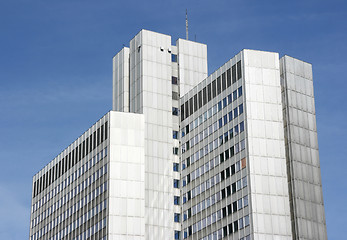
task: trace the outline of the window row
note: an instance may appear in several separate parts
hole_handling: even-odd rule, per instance
[[[182,127],[182,137],[183,137],[194,129],[213,116],[218,112],[225,108],[237,99],[237,98],[242,96],[242,86],[237,89],[234,92],[230,94],[222,100],[217,103],[195,119],[184,127]]]
[[[182,161],[182,170],[184,170],[184,169],[205,156],[219,147],[224,144],[224,140],[219,137],[213,141],[206,145],[202,148],[194,153],[189,157],[185,160]],[[239,143],[235,143],[235,145],[230,148],[229,158],[233,156],[242,150],[245,149],[245,140],[241,140]],[[230,129],[228,132],[230,133]]]
[[[230,68],[219,76],[191,98],[183,104],[181,106],[181,121],[193,114],[195,112],[214,98],[233,84],[242,77],[241,64],[241,60],[237,64],[233,65],[231,69]],[[237,69],[237,75],[235,74]]]
[[[84,207],[90,202],[107,190],[107,184],[106,182],[100,185],[100,186],[84,197],[72,206],[65,211],[59,216],[49,223],[50,224],[54,227],[58,224],[62,222],[73,214],[77,212]],[[44,220],[46,218],[52,213],[54,213],[57,209],[58,204],[54,204],[48,209],[46,213],[42,214],[34,219],[32,220],[32,224],[31,228],[35,227],[39,222]]]
[[[220,239],[241,229],[248,226],[249,224],[249,215],[246,216],[241,218],[225,226],[204,239]],[[186,230],[185,228],[183,239],[184,237],[184,239],[201,230],[221,219],[221,210],[220,210],[215,213],[209,216],[191,226],[189,226]],[[217,215],[213,218],[214,214],[216,214]],[[224,230],[226,229],[227,231]]]
[[[215,168],[216,167],[225,160],[228,160],[228,158],[226,159],[224,155],[228,150],[226,152],[222,153],[217,157],[216,158],[211,160],[183,178],[183,186],[185,186],[205,173],[206,173],[210,170],[209,166],[212,166],[211,162],[217,161],[216,162]],[[242,169],[246,167],[246,158],[244,158],[240,160],[242,161],[238,161],[234,164],[222,171],[221,172],[221,181],[225,180],[224,179],[229,177],[240,171]],[[211,167],[212,171],[213,167]]]
[[[225,179],[221,180],[221,173],[216,174],[216,175],[202,183],[197,186],[183,195],[183,204],[209,189],[216,185]],[[228,196],[229,196],[237,191],[238,191],[247,186],[247,177],[243,177],[243,178],[233,183],[224,189],[221,190],[221,198],[223,199]]]
[[[216,195],[221,193],[219,191],[218,193],[214,194],[201,202],[193,206],[186,211],[184,213],[184,217],[183,221],[185,221],[189,218],[197,214],[219,202],[221,199],[220,194],[218,198]],[[244,207],[248,206],[248,195],[246,195],[233,203],[232,205],[232,209],[230,209],[230,213],[228,212],[230,214],[235,212],[239,210]],[[224,210],[221,211],[224,213]]]
[[[93,239],[91,237],[95,234],[103,229],[107,226],[106,223],[106,218],[104,218],[104,219],[100,221],[91,227],[81,234],[72,240],[76,240]],[[105,236],[100,240],[105,240],[108,238]],[[60,239],[59,237],[58,239]],[[53,240],[52,238],[51,240]]]
[[[93,173],[93,174],[65,195],[63,196],[50,207],[39,215],[38,217],[37,224],[49,217],[52,214],[63,206],[76,196],[83,191],[93,183],[107,173],[107,165],[105,165],[102,167],[97,171]],[[89,196],[90,198],[92,197],[91,192]]]
[[[39,194],[53,182],[66,172],[93,150],[98,146],[105,140],[107,139],[108,131],[108,122],[100,127],[92,134],[83,141],[83,142],[64,157],[54,166],[49,170],[34,183],[33,198]]]
[[[69,176],[57,186],[44,196],[35,203],[32,208],[32,212],[35,212],[47,202],[68,186],[74,181],[75,181],[87,171],[97,164],[100,161],[105,157],[107,156],[107,146],[106,148],[102,150],[98,153],[92,158],[84,164],[78,169]]]
[[[228,115],[225,115],[225,116],[209,126],[204,129],[204,130],[197,134],[188,141],[186,143],[182,144],[182,153],[183,153],[196,145],[205,139],[216,131],[224,126],[229,122],[232,120],[228,120]],[[243,121],[239,124],[237,124],[234,128],[234,132],[232,127],[228,134],[228,132],[225,133],[228,140],[231,139],[239,133],[244,131],[244,123]],[[243,104],[239,105],[239,109],[243,109]],[[233,111],[229,112],[232,113],[232,112]]]
[[[104,201],[97,205],[93,208],[81,216],[76,220],[66,227],[61,230],[61,232],[60,237],[64,237],[69,234],[95,216],[101,212],[105,209],[106,209],[106,200],[104,200]],[[66,220],[61,218],[65,216],[64,215],[63,213],[62,215],[56,218],[37,232],[39,236],[43,236],[56,227],[60,223]],[[57,238],[58,234],[57,234],[50,239],[52,239]],[[38,239],[34,237],[35,240]]]

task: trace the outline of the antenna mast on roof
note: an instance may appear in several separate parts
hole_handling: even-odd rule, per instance
[[[188,21],[187,12],[187,8],[186,10],[186,40],[188,40]]]

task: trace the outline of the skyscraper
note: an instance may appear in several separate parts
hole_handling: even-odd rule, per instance
[[[113,110],[108,113],[45,167],[34,176],[30,234],[30,239],[261,239],[326,239],[326,231],[319,165],[311,65],[287,56],[280,59],[277,53],[248,50],[243,50],[207,78],[207,45],[179,38],[173,47],[170,36],[142,29],[130,42],[130,47],[125,47],[113,57]]]

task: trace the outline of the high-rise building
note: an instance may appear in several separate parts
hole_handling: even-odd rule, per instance
[[[30,239],[223,239],[327,239],[319,164],[311,65],[287,56],[280,59],[277,53],[249,50],[243,50],[207,78],[207,45],[179,38],[174,47],[170,36],[142,29],[130,42],[129,47],[122,48],[113,59],[113,110],[108,113],[33,177],[33,188],[30,233]]]

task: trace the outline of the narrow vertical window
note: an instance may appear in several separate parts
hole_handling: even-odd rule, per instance
[[[237,79],[240,79],[242,76],[241,61],[237,62]]]
[[[222,90],[223,92],[226,88],[226,73],[225,71],[222,75]]]
[[[232,68],[232,83],[235,83],[236,81],[236,65],[233,65]]]
[[[207,102],[207,99],[206,86],[203,90],[203,104],[204,106]]]
[[[212,98],[212,93],[211,88],[211,84],[208,84],[207,88],[208,98],[208,103]]]
[[[217,79],[217,94],[220,94],[221,92],[221,79],[220,75]]]
[[[232,82],[231,81],[231,70],[230,67],[227,71],[227,87],[230,87]]]
[[[198,94],[198,102],[199,110],[202,106],[202,91],[199,91]]]
[[[213,98],[215,98],[217,94],[216,84],[216,80],[215,79],[212,83],[212,94]]]
[[[108,122],[106,122],[105,125],[105,141],[108,137]]]

